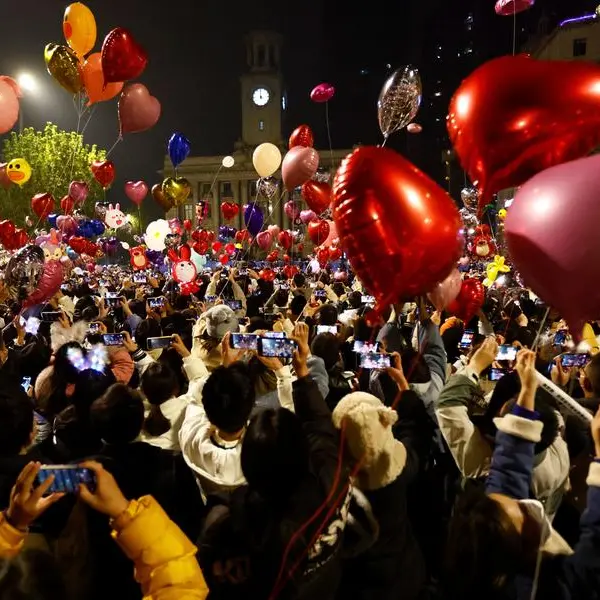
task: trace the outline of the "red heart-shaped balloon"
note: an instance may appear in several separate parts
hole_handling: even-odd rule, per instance
[[[270,262],[274,262],[277,260],[278,260],[279,255],[279,251],[277,250],[273,250],[267,255],[266,260]]]
[[[339,260],[342,256],[342,254],[343,254],[341,249],[336,247],[331,247],[329,250],[329,257],[331,261],[335,261]]]
[[[302,195],[310,209],[314,211],[318,215],[325,211],[330,206],[332,197],[332,191],[331,187],[328,183],[311,180],[309,180],[302,185],[301,191]]]
[[[462,224],[458,210],[449,194],[403,157],[390,149],[364,146],[357,149],[344,159],[335,177],[333,188],[333,214],[340,240],[356,274],[370,293],[375,296],[380,306],[387,306],[407,297],[422,295],[447,276],[461,255],[463,240],[459,232]]]
[[[218,259],[221,264],[224,265],[228,263],[230,259],[229,255],[227,254],[221,254]]]
[[[221,205],[221,211],[226,221],[227,220],[231,220],[239,214],[240,209],[238,205],[232,202],[223,202]]]
[[[151,128],[156,124],[160,117],[161,111],[161,105],[157,98],[151,95],[147,88],[142,84],[137,83],[128,86],[124,89],[119,99],[118,108],[118,112],[121,134],[141,132]]]
[[[283,230],[278,235],[278,242],[283,248],[287,250],[292,246],[293,242],[293,235],[287,230]]]
[[[481,282],[477,279],[471,278],[467,278],[462,283],[460,291],[458,295],[446,308],[447,312],[454,315],[468,324],[471,319],[482,308],[485,297],[485,289]]]
[[[132,79],[138,78],[144,70],[147,64],[147,55],[145,51],[135,40],[129,30],[118,27],[108,33],[104,40],[101,51],[102,69],[105,84],[115,82],[123,82]]]
[[[201,255],[207,254],[209,246],[208,242],[204,241],[199,241],[194,243],[192,247],[193,247],[194,251]]]
[[[465,79],[451,100],[447,124],[450,138],[464,168],[480,192],[479,210],[489,203],[494,193],[502,189],[521,185],[537,173],[552,166],[585,156],[600,143],[600,66],[591,62],[569,61],[544,61],[520,55],[501,57],[485,63]]]
[[[113,162],[109,160],[104,160],[102,161],[93,161],[90,168],[94,177],[103,188],[108,188],[113,182],[115,178],[115,166]]]
[[[15,227],[12,221],[8,220],[9,219],[5,219],[0,222],[0,236],[3,238],[7,238],[12,237],[15,231]]]
[[[314,143],[314,137],[313,133],[311,129],[308,125],[304,124],[299,126],[294,130],[290,136],[288,145],[289,149],[298,146],[309,147],[313,147]]]
[[[329,223],[325,220],[316,220],[310,222],[307,227],[307,230],[309,237],[313,243],[313,244],[318,245],[322,243],[326,240],[329,235],[330,231],[330,227]]]
[[[75,200],[68,195],[65,195],[60,201],[61,210],[62,210],[64,214],[69,214],[73,212],[75,204]]]
[[[220,241],[215,241],[217,242],[212,243],[212,248],[213,252],[218,253],[221,249],[223,245]]]
[[[326,265],[330,258],[330,253],[328,248],[319,248],[316,253],[316,257],[318,261],[321,268],[325,268]]]
[[[235,236],[235,240],[240,243],[248,241],[250,239],[250,235],[248,231],[245,228],[244,230],[240,230],[236,232]]]
[[[39,193],[34,196],[31,200],[31,207],[33,212],[41,219],[46,219],[50,214],[54,212],[55,207],[55,203],[54,199],[51,194],[47,193]]]
[[[26,245],[28,241],[28,235],[26,231],[17,227],[14,232],[12,236],[12,244],[11,244],[14,249],[18,249]]]

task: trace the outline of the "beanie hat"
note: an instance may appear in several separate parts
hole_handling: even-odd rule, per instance
[[[347,447],[354,460],[362,464],[358,476],[358,487],[364,490],[373,490],[385,487],[394,481],[403,471],[406,461],[406,449],[402,443],[394,439],[392,428],[398,417],[396,411],[386,406],[376,397],[364,392],[355,392],[344,397],[335,408],[333,415],[333,425],[339,429],[343,428]]]
[[[239,327],[238,319],[232,309],[225,305],[217,305],[208,310],[204,316],[206,323],[206,332],[211,338],[222,339],[227,332],[236,332]]]

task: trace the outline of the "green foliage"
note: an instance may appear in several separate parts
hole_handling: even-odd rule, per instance
[[[48,192],[52,194],[56,202],[57,212],[60,212],[60,199],[67,194],[70,182],[74,180],[86,181],[90,187],[90,193],[83,208],[85,213],[92,214],[95,202],[101,200],[103,196],[102,188],[91,175],[90,164],[95,160],[103,160],[106,156],[106,151],[93,145],[84,144],[82,134],[59,130],[57,126],[48,122],[43,131],[36,131],[32,128],[26,128],[21,134],[13,132],[3,142],[3,161],[7,162],[15,158],[26,158],[32,169],[32,178],[21,187],[13,185],[7,190],[0,189],[0,218],[12,218],[18,227],[22,227],[26,215],[31,214],[31,199],[35,194]],[[31,215],[35,222],[38,217]]]

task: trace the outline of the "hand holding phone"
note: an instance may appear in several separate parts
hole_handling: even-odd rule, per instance
[[[64,464],[66,465],[42,465],[37,475],[37,481],[39,486],[48,480],[50,476],[54,476],[54,480],[45,492],[52,493],[76,493],[79,489],[80,484],[86,484],[90,491],[94,491],[96,487],[96,478],[95,474],[92,470],[76,465]]]
[[[160,337],[149,337],[147,340],[147,349],[150,350],[162,349],[170,347],[173,342],[173,336],[162,336]]]
[[[122,346],[124,342],[124,335],[120,333],[113,333],[111,334],[105,334],[102,336],[103,344],[106,346]]]
[[[292,359],[295,351],[298,346],[296,341],[286,338],[272,338],[260,337],[258,345],[258,352],[259,356],[271,358]]]
[[[561,355],[561,364],[563,368],[580,368],[584,367],[587,363],[589,359],[589,355],[586,353],[568,353]]]
[[[256,351],[258,348],[258,342],[259,336],[255,334],[231,333],[229,340],[230,346],[232,349],[239,350],[249,350]]]
[[[500,361],[515,361],[517,354],[517,348],[511,345],[504,344],[498,347],[498,352],[496,356],[495,360]]]
[[[391,367],[391,359],[389,355],[381,353],[364,353],[360,355],[359,367],[369,369],[382,370]]]

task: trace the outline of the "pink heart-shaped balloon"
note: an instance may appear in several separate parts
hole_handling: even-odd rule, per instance
[[[314,211],[309,209],[310,210],[302,210],[299,217],[303,224],[307,224],[317,219],[318,218],[315,212]]]
[[[269,225],[267,229],[268,232],[272,234],[273,239],[277,237],[279,235],[280,231],[280,227],[277,225]]]
[[[89,193],[89,187],[87,183],[83,181],[72,181],[69,186],[68,195],[78,204],[83,204],[87,198]]]
[[[333,96],[335,92],[334,86],[328,83],[322,83],[313,88],[310,94],[311,100],[317,103],[323,103],[329,101]]]
[[[125,193],[132,202],[138,206],[140,206],[142,202],[147,195],[149,190],[148,185],[144,181],[141,180],[137,181],[127,181],[125,184]]]
[[[56,221],[57,227],[65,236],[74,234],[76,231],[78,226],[77,222],[73,216],[69,215],[59,215]]]
[[[161,111],[161,105],[157,98],[151,96],[147,88],[142,84],[137,83],[127,86],[122,93],[119,102],[118,109],[121,135],[128,133],[132,133],[144,131],[154,126],[160,117]]]
[[[282,178],[287,189],[292,190],[309,180],[316,172],[319,165],[319,153],[313,148],[297,146],[289,150],[283,159],[281,168],[282,174]]]
[[[300,214],[300,210],[298,206],[295,201],[291,200],[285,203],[284,207],[284,211],[286,215],[289,219],[293,220],[297,218]]]
[[[268,250],[272,243],[273,239],[272,234],[268,231],[263,231],[258,233],[256,237],[256,241],[258,246],[263,250]]]

